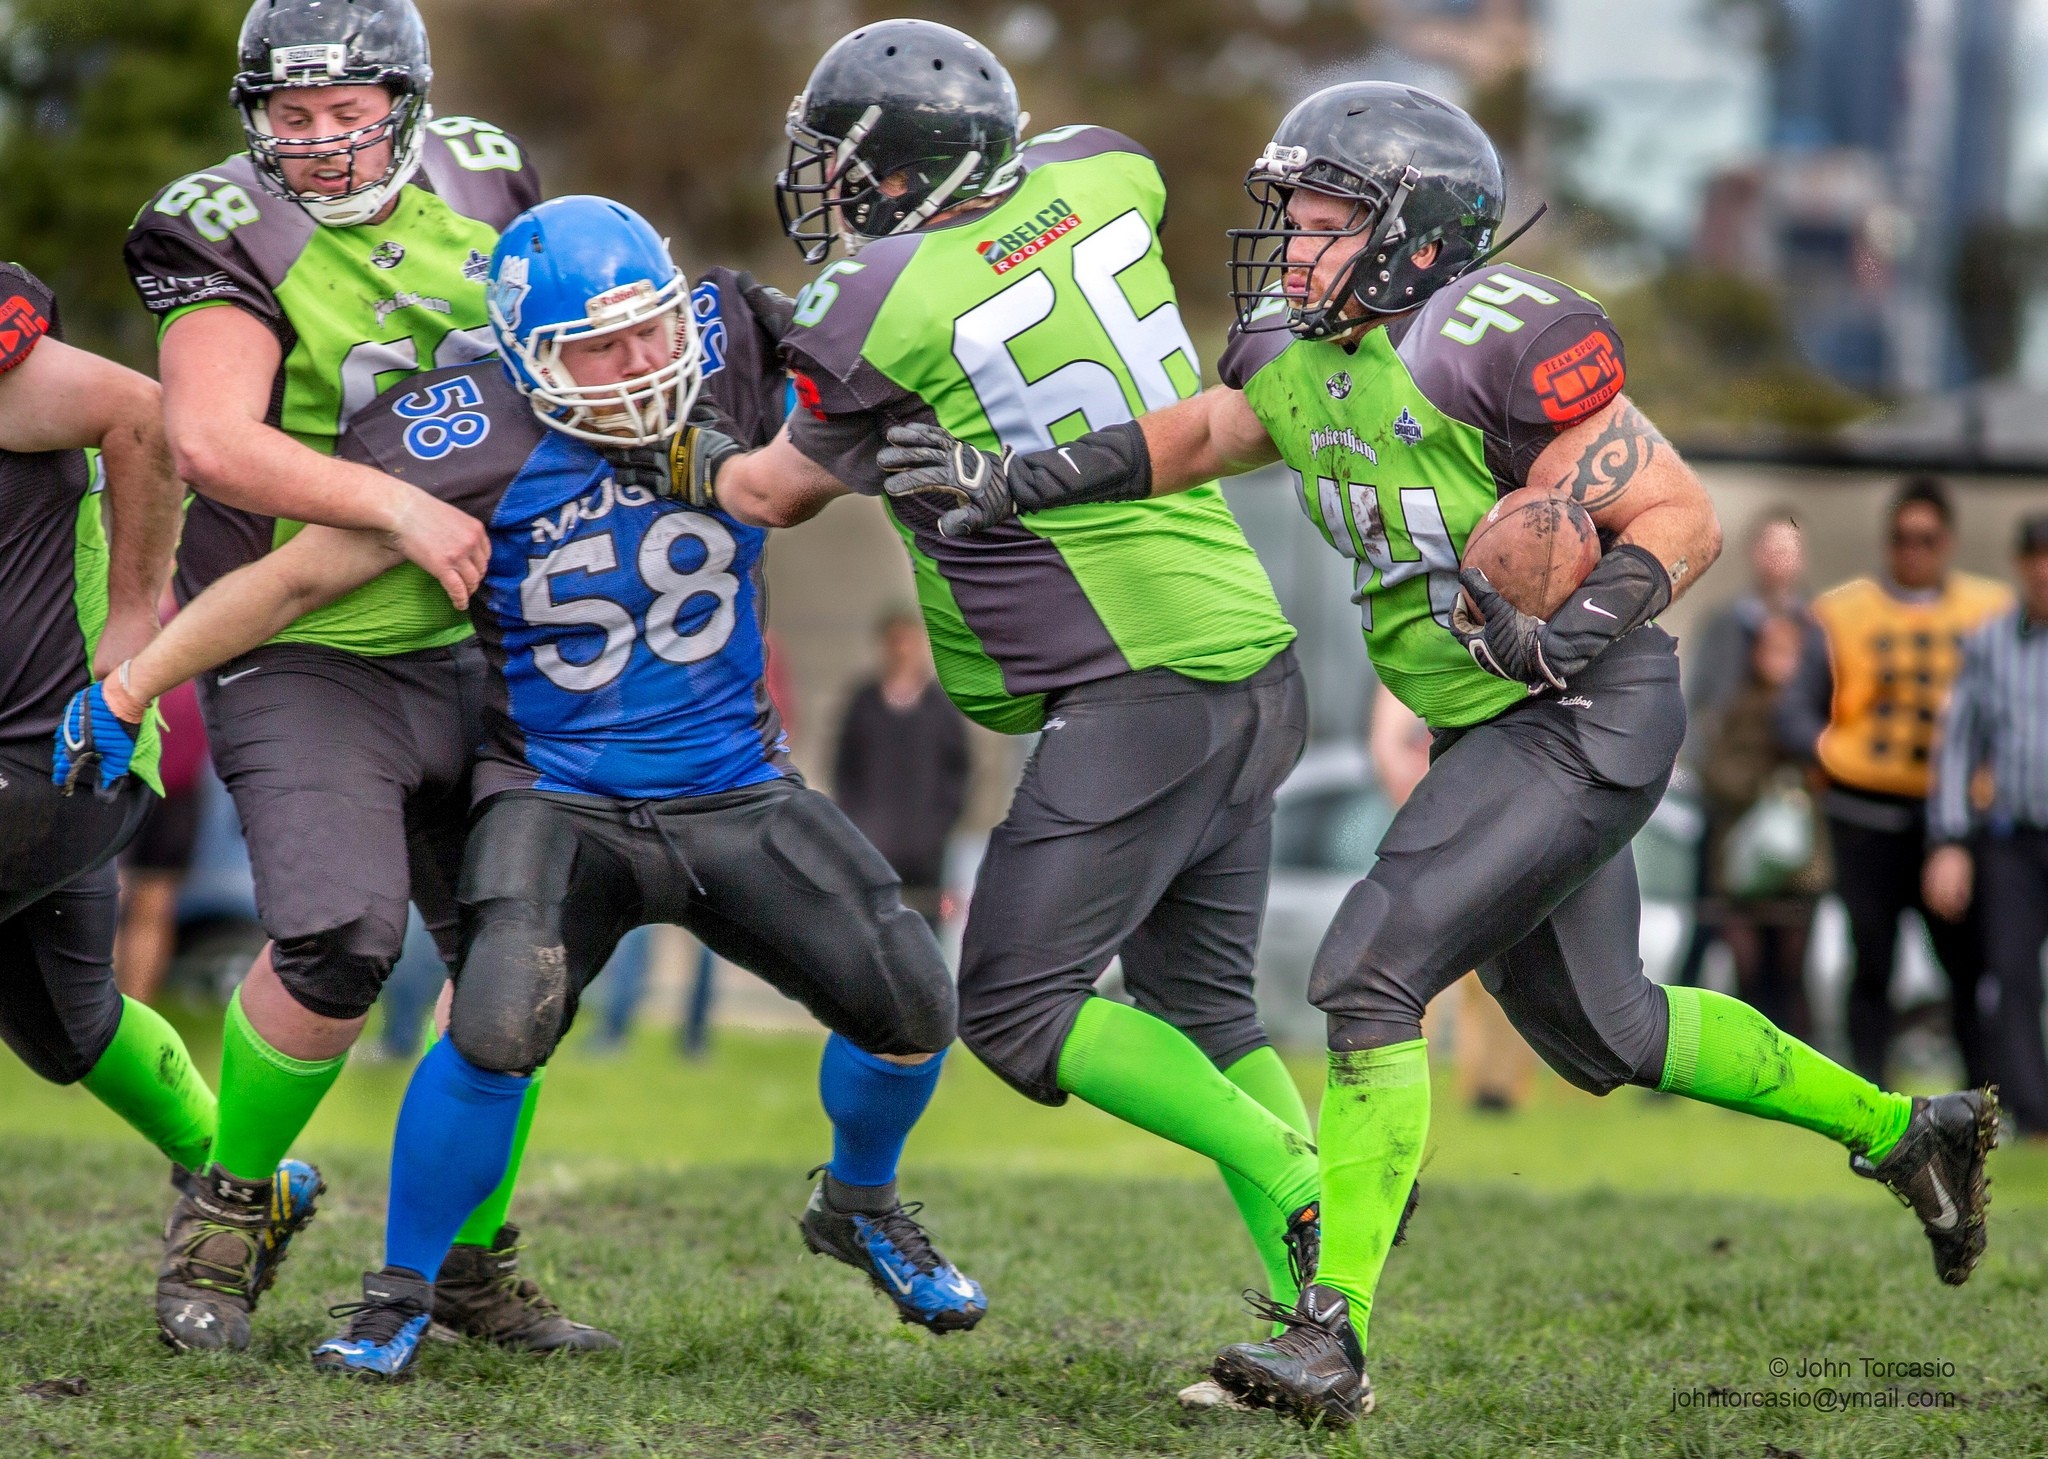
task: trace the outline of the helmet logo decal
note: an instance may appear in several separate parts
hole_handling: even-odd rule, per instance
[[[394,268],[403,260],[405,253],[404,246],[393,240],[385,240],[378,243],[369,253],[369,261],[373,266],[386,270]]]
[[[1352,389],[1352,381],[1347,371],[1339,371],[1326,380],[1326,389],[1331,398],[1340,401],[1348,397]]]
[[[1013,270],[1056,240],[1080,226],[1081,218],[1064,199],[1055,198],[1022,226],[976,245],[976,252],[1000,275]]]
[[[348,67],[348,47],[343,44],[311,44],[273,48],[270,53],[272,78],[276,83],[313,85],[334,81],[344,76]]]
[[[633,317],[657,291],[652,281],[641,279],[608,289],[590,298],[586,304],[586,312],[592,325],[601,327],[614,321],[624,322]]]
[[[490,310],[501,320],[508,331],[518,332],[522,305],[530,289],[528,259],[521,255],[510,255],[503,260],[497,279],[490,286],[487,297]]]
[[[1420,443],[1423,438],[1423,427],[1405,405],[1391,426],[1392,434],[1405,445],[1412,448]]]

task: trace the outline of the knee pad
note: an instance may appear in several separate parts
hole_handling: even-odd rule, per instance
[[[341,926],[301,936],[275,938],[271,962],[277,977],[293,998],[309,1011],[327,1018],[346,1020],[364,1017],[375,1003],[382,986],[402,952],[406,926],[406,908],[402,902],[395,909],[374,905]]]
[[[891,1047],[869,1051],[896,1054],[937,1053],[953,1042],[959,1027],[959,1001],[955,986],[931,930],[922,917],[899,904],[881,919],[876,955],[877,975],[890,991],[894,1013],[888,1033]]]
[[[448,1031],[455,1047],[471,1064],[497,1073],[524,1074],[548,1060],[573,1017],[574,999],[566,947],[535,908],[491,902],[482,908],[455,984]]]

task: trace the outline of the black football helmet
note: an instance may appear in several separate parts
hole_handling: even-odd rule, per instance
[[[241,113],[252,163],[267,190],[301,204],[321,224],[349,227],[372,219],[418,168],[432,72],[426,30],[412,0],[255,0],[245,19],[239,40],[239,62],[230,97]],[[328,137],[279,139],[266,115],[270,97],[288,88],[376,84],[392,93],[393,107],[387,118]],[[281,155],[296,161],[346,156],[351,170],[348,189],[339,194],[303,193],[290,189],[280,162]],[[392,144],[391,161],[376,177],[355,177],[357,154],[388,140]]]
[[[872,239],[916,229],[945,207],[1006,190],[1015,181],[1018,140],[1027,121],[1010,76],[993,54],[969,36],[942,24],[918,19],[894,19],[862,27],[841,39],[821,59],[787,113],[788,159],[775,184],[782,225],[809,264],[822,263],[836,237],[850,253]],[[886,193],[881,183],[901,173],[909,185],[898,195]]]
[[[1286,327],[1301,338],[1325,338],[1356,326],[1359,316],[1346,308],[1354,302],[1371,315],[1408,311],[1497,250],[1492,244],[1506,207],[1502,165],[1490,139],[1465,111],[1427,92],[1396,83],[1369,81],[1328,86],[1292,108],[1246,177],[1246,190],[1261,209],[1256,227],[1227,230],[1232,242],[1232,293],[1242,330]],[[1295,262],[1296,269],[1312,266],[1338,239],[1368,238],[1351,265],[1316,299],[1284,292],[1290,239],[1322,239],[1313,257]],[[1309,231],[1294,226],[1285,209],[1297,188],[1353,203],[1349,219],[1342,228]],[[1414,255],[1433,241],[1442,245],[1427,269],[1417,266]]]

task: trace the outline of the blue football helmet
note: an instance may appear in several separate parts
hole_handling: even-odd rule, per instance
[[[498,241],[490,263],[487,309],[506,371],[545,425],[600,446],[637,447],[665,443],[681,429],[702,383],[702,346],[692,310],[688,282],[669,254],[666,242],[640,215],[622,204],[594,196],[565,196],[539,204],[516,217]],[[667,361],[652,371],[615,383],[578,383],[563,360],[563,346],[652,322],[666,325]]]

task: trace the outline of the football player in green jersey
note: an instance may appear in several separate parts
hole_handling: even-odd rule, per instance
[[[340,426],[381,390],[421,370],[475,360],[493,351],[483,294],[488,257],[502,225],[538,199],[538,183],[515,140],[485,121],[431,115],[428,39],[411,0],[256,0],[243,26],[233,97],[243,116],[248,152],[169,185],[141,210],[125,248],[141,300],[158,318],[167,435],[183,476],[196,490],[178,560],[181,599],[314,524],[385,531],[410,559],[201,681],[211,748],[249,841],[259,912],[270,941],[227,1010],[214,1163],[171,1216],[157,1291],[158,1331],[176,1349],[244,1348],[252,1309],[291,1235],[269,1199],[270,1174],[333,1082],[402,946],[410,898],[451,958],[473,748],[481,741],[482,661],[462,606],[488,560],[487,534],[473,518],[386,474],[332,457]],[[437,1287],[437,1317],[456,1329],[522,1348],[605,1346],[611,1339],[562,1317],[516,1270],[516,1230],[505,1222],[511,1174],[467,1228]]]
[[[1433,729],[1432,766],[1385,834],[1374,870],[1348,894],[1318,953],[1309,996],[1329,1017],[1330,1068],[1318,1127],[1325,1216],[1320,1269],[1276,1340],[1227,1348],[1211,1371],[1239,1399],[1341,1424],[1372,1408],[1363,1355],[1370,1302],[1427,1136],[1429,1097],[1420,1019],[1428,1000],[1474,965],[1531,1045],[1569,1082],[1598,1094],[1635,1083],[1815,1129],[1848,1147],[1855,1171],[1882,1181],[1921,1216],[1942,1281],[1962,1283],[1984,1248],[1984,1159],[1995,1127],[1989,1090],[1917,1099],[1882,1091],[1778,1030],[1747,1005],[1708,991],[1650,983],[1638,960],[1639,895],[1628,845],[1661,798],[1685,726],[1674,643],[1652,620],[1716,558],[1721,535],[1705,488],[1625,395],[1622,343],[1598,304],[1558,281],[1489,261],[1504,208],[1500,163],[1487,136],[1458,108],[1408,87],[1367,81],[1326,88],[1291,111],[1247,179],[1264,212],[1257,227],[1234,231],[1239,322],[1222,364],[1223,385],[1184,403],[1037,455],[1001,456],[917,424],[892,431],[890,491],[936,498],[963,532],[1075,500],[1146,499],[1277,460],[1285,464],[1311,523],[1354,567],[1368,650],[1381,679]],[[1501,494],[1532,484],[1582,505],[1608,545],[1589,578],[1547,622],[1519,612],[1460,561],[1467,537]]]
[[[1162,501],[1074,507],[969,542],[943,538],[925,500],[892,501],[889,512],[909,552],[943,687],[967,714],[1002,733],[1043,732],[1006,821],[993,834],[969,911],[960,978],[961,1036],[974,1053],[1029,1098],[1058,1105],[1071,1094],[1217,1160],[1282,1300],[1313,1265],[1317,1176],[1301,1098],[1256,1018],[1251,968],[1268,875],[1272,794],[1301,751],[1307,718],[1291,628],[1219,491],[1211,484]],[[1025,119],[1000,61],[967,36],[931,22],[899,19],[855,30],[826,53],[790,113],[791,165],[777,185],[788,229],[813,263],[841,239],[855,252],[825,268],[802,297],[784,347],[800,402],[775,442],[736,455],[701,431],[692,436],[690,479],[738,518],[770,526],[802,520],[845,492],[881,493],[876,457],[890,423],[932,420],[991,448],[1044,446],[1195,394],[1200,374],[1161,256],[1165,187],[1153,160],[1132,140],[1096,127],[1063,127],[1019,143]],[[1136,1006],[1095,996],[1094,983],[1117,955]]]
[[[56,299],[42,282],[17,265],[0,262],[0,512],[8,524],[0,543],[0,810],[0,1039],[44,1080],[81,1084],[186,1171],[202,1167],[214,1132],[214,1101],[177,1032],[148,1006],[120,994],[113,967],[119,891],[114,859],[137,832],[159,792],[157,726],[145,715],[126,780],[93,761],[96,724],[66,720],[67,699],[151,641],[176,539],[181,491],[163,440],[158,389],[146,377],[63,343]]]

